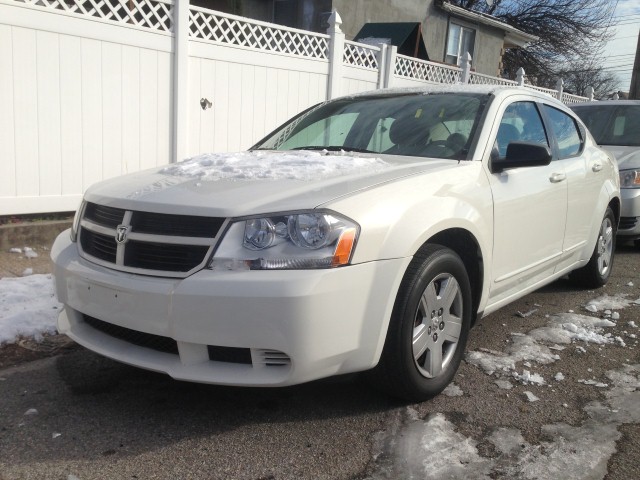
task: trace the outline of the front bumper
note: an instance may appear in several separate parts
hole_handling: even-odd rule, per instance
[[[386,260],[328,270],[238,271],[221,272],[202,270],[184,279],[152,277],[114,271],[89,262],[79,256],[76,244],[70,242],[68,232],[63,232],[51,247],[57,295],[65,307],[58,320],[58,330],[89,349],[116,360],[150,370],[164,372],[176,379],[206,383],[252,386],[282,386],[300,383],[337,374],[366,370],[375,366],[380,356],[396,292],[410,258]]]
[[[620,236],[635,238],[640,238],[640,189],[625,189],[621,189],[621,219],[617,234]]]

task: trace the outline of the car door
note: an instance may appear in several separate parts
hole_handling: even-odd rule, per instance
[[[561,258],[567,213],[567,183],[564,168],[553,159],[548,166],[522,167],[511,168],[498,173],[488,172],[494,203],[494,240],[492,270],[492,283],[490,287],[490,303],[506,303],[510,297],[552,275]],[[497,132],[493,155],[505,156],[508,143],[514,141],[524,141],[537,143],[552,147],[538,105],[533,101],[515,101],[505,106]]]
[[[563,259],[557,267],[557,271],[574,263],[579,259],[582,249],[589,239],[594,222],[601,222],[600,215],[596,213],[599,192],[602,186],[606,172],[601,153],[598,149],[585,150],[585,133],[573,117],[567,113],[551,105],[543,104],[541,108],[553,137],[553,141],[558,159],[556,162],[563,167],[567,178],[568,199],[567,208],[567,220],[563,246]]]

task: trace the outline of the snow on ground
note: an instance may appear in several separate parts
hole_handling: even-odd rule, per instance
[[[552,363],[560,359],[558,352],[563,350],[563,346],[574,342],[593,343],[601,345],[613,343],[617,341],[610,333],[605,333],[604,328],[616,325],[612,320],[587,316],[574,313],[560,313],[550,317],[547,326],[538,328],[526,334],[517,332],[513,333],[511,341],[505,352],[497,352],[483,349],[479,351],[472,351],[465,354],[468,362],[481,368],[488,374],[500,377],[512,377],[524,384],[544,384],[544,379],[537,374],[525,369],[521,375],[516,370],[516,363],[521,362],[532,362],[540,364],[547,364]]]
[[[518,429],[500,427],[493,430],[484,439],[472,439],[456,431],[456,426],[440,413],[432,413],[423,421],[411,407],[398,412],[388,429],[377,437],[374,454],[377,470],[369,480],[406,478],[433,479],[459,479],[488,480],[495,477],[544,480],[555,480],[559,478],[605,478],[608,459],[616,450],[615,446],[621,435],[617,429],[622,423],[640,423],[640,365],[625,365],[621,369],[608,371],[606,375],[612,384],[604,402],[590,402],[584,409],[587,418],[579,427],[562,423],[543,425],[542,430],[548,440],[538,445],[528,444]],[[480,456],[477,446],[481,440],[486,440],[494,446],[498,456],[491,458]],[[523,401],[533,402],[539,399],[530,392],[524,392]]]
[[[51,334],[56,333],[56,320],[62,306],[55,297],[52,276],[48,274],[40,274],[17,278],[0,278],[0,344],[15,342],[20,337],[34,337],[36,341],[40,341],[44,333]]]
[[[606,382],[578,379],[571,380],[603,389],[606,400],[590,402],[584,408],[587,419],[580,425],[573,426],[562,423],[541,426],[544,437],[550,439],[535,445],[529,444],[517,428],[496,428],[483,438],[467,437],[456,431],[456,426],[441,413],[433,413],[423,420],[411,406],[398,411],[387,430],[377,435],[374,455],[377,471],[369,478],[373,480],[403,478],[438,479],[470,479],[511,478],[545,480],[561,478],[604,478],[607,472],[607,462],[616,450],[616,442],[622,437],[617,428],[625,423],[640,423],[640,365],[625,364],[621,369],[606,372]],[[573,343],[579,351],[586,351],[582,345],[625,345],[605,329],[618,324],[610,320],[621,318],[612,311],[636,305],[640,302],[627,300],[624,295],[609,296],[605,295],[588,302],[589,310],[606,318],[592,317],[569,312],[550,316],[546,326],[524,333],[514,332],[505,353],[484,349],[468,352],[465,359],[496,378],[495,382],[501,389],[511,389],[514,381],[526,384],[545,385],[543,377],[524,368],[520,374],[516,364],[521,363],[530,369],[537,364],[548,364],[560,359],[560,353]],[[476,446],[482,441],[492,443],[498,456],[490,458],[481,456]],[[526,390],[521,397],[521,402],[535,402],[541,399]],[[553,377],[554,382],[569,381],[561,371]],[[634,322],[626,322],[630,328],[638,328]],[[449,395],[459,387],[447,388]]]

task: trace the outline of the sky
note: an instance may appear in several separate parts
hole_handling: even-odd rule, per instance
[[[609,71],[616,71],[620,82],[620,89],[623,91],[629,91],[632,71],[640,26],[640,2],[637,0],[618,0],[616,9],[614,15],[614,25],[612,26],[613,38],[609,41],[605,47],[603,56],[606,60],[603,66]]]

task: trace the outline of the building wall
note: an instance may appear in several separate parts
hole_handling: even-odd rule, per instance
[[[476,42],[474,56],[475,57],[472,62],[472,66],[477,72],[494,76],[499,76],[502,57],[502,51],[504,43],[504,32],[498,29],[482,25],[477,30],[482,33],[476,37]]]
[[[464,19],[451,16],[443,10],[437,7],[430,1],[426,19],[423,23],[423,34],[425,45],[431,61],[444,62],[445,58],[449,25],[451,21],[476,31],[472,68],[479,73],[490,75],[498,75],[501,61],[501,54],[504,43],[504,32],[499,29]]]
[[[448,19],[449,15],[441,9],[435,6],[433,1],[431,0],[428,6],[425,18],[422,25],[422,32],[429,59],[433,61],[443,62],[445,53],[448,30]]]
[[[365,23],[376,22],[422,22],[426,19],[427,10],[433,2],[432,0],[333,0],[333,8],[337,9],[343,21],[342,29],[345,33],[347,39],[353,39]]]

